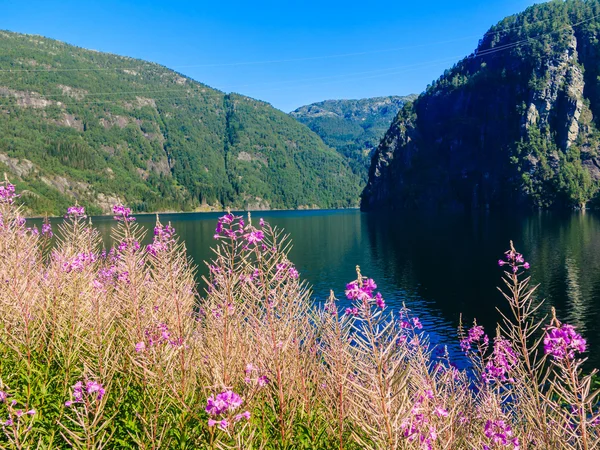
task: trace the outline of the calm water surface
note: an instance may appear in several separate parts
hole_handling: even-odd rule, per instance
[[[341,299],[346,282],[355,279],[355,265],[360,265],[363,274],[375,279],[388,305],[396,309],[404,303],[420,317],[433,342],[448,344],[453,352],[457,352],[456,330],[462,312],[463,320],[469,324],[475,317],[492,334],[499,316],[495,308],[505,303],[497,290],[502,272],[496,264],[512,240],[531,264],[531,273],[534,283],[541,283],[535,300],[547,299],[541,314],[549,313],[551,305],[555,307],[560,318],[576,326],[589,341],[591,364],[600,367],[600,352],[593,353],[600,343],[600,216],[594,213],[565,213],[542,212],[519,216],[494,213],[439,215],[408,213],[396,216],[361,213],[355,210],[339,211],[284,211],[253,213],[256,221],[260,216],[290,233],[294,243],[290,258],[312,286],[315,300],[320,303],[326,299],[331,288]],[[210,257],[216,219],[221,214],[201,213],[197,214],[166,214],[161,216],[161,222],[171,221],[178,233],[185,241],[189,252],[199,266],[201,275],[208,272],[202,262]],[[93,219],[107,239],[113,220],[103,217]],[[139,216],[138,221],[151,230],[155,220],[154,216]]]

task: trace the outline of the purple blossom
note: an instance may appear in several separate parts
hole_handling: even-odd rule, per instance
[[[257,384],[259,387],[263,387],[267,385],[269,383],[269,379],[265,375],[261,376],[257,379]]]
[[[501,381],[507,381],[506,374],[517,364],[518,360],[510,342],[506,339],[501,337],[496,337],[494,340],[494,347],[491,359],[486,364],[482,377],[488,383],[498,380]]]
[[[49,238],[50,238],[53,236],[53,232],[52,227],[50,223],[45,223],[43,224],[42,225],[42,230],[41,232],[42,236]]]
[[[484,434],[491,442],[495,446],[499,446],[497,445],[512,447],[513,450],[519,450],[518,438],[513,438],[513,433],[511,427],[502,420],[487,420],[484,429]],[[491,447],[485,446],[483,448],[489,448]]]
[[[205,409],[209,415],[214,416],[222,414],[229,411],[233,411],[239,407],[243,402],[240,396],[231,390],[227,390],[220,393],[215,396],[210,396],[207,400],[207,405]]]
[[[264,233],[261,231],[253,231],[245,235],[248,244],[255,244],[263,240],[264,238]]]
[[[76,206],[72,206],[67,209],[67,213],[64,218],[85,218],[87,217],[85,213],[85,208],[81,206],[75,205]]]
[[[0,185],[0,203],[5,203],[12,204],[15,198],[19,196],[15,194],[15,186],[5,181],[4,185]]]
[[[246,411],[242,413],[237,415],[234,417],[234,421],[237,422],[243,419],[249,420],[251,416],[250,412],[248,411]]]
[[[293,267],[291,267],[288,269],[288,273],[292,279],[298,279],[299,277],[299,273],[297,269]]]
[[[375,296],[377,306],[382,309],[386,307],[385,302],[381,294],[379,293],[377,293],[376,298]]]
[[[260,218],[259,220],[259,224],[262,228],[263,227],[265,226],[265,222],[263,218]]]
[[[414,328],[418,329],[422,329],[423,327],[419,319],[420,318],[414,317],[410,320],[412,320],[412,325],[413,323]]]
[[[132,216],[130,216],[131,212],[131,209],[126,207],[122,205],[114,205],[113,208],[114,219],[118,221],[130,222],[136,220],[136,218]]]
[[[101,400],[104,396],[106,392],[103,386],[98,382],[94,381],[90,381],[86,382],[85,387],[83,381],[79,381],[72,386],[73,392],[72,396],[74,400],[65,401],[65,407],[70,407],[74,404],[83,402],[83,401],[86,396],[92,400]]]
[[[563,324],[559,327],[552,327],[547,330],[544,339],[544,349],[545,353],[551,355],[556,360],[561,360],[565,358],[572,359],[575,357],[575,352],[582,353],[586,351],[586,340],[579,334],[575,330],[573,326],[567,324]]]
[[[0,403],[2,403],[6,401],[8,397],[8,394],[6,392],[2,391],[0,391]]]
[[[507,265],[512,273],[516,274],[521,268],[526,270],[530,268],[530,264],[524,260],[523,255],[513,250],[505,251],[505,260],[499,259],[497,264],[501,267]]]
[[[359,315],[359,311],[358,308],[354,307],[352,308],[346,308],[345,313],[348,315],[358,316]]]
[[[141,341],[142,342],[138,342],[135,346],[135,351],[138,353],[144,352],[146,348],[146,346],[145,342]]]
[[[489,338],[485,333],[483,327],[475,325],[468,331],[468,336],[460,341],[461,348],[464,352],[468,352],[471,348],[471,344],[476,344],[482,343],[486,348],[489,344]]]
[[[101,400],[105,394],[105,390],[101,384],[97,382],[93,381],[89,381],[86,385],[86,391],[88,395],[94,394],[98,394],[96,396],[97,400]]]

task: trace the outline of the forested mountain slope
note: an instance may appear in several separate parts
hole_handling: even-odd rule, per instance
[[[580,207],[598,199],[600,164],[598,154],[600,143],[600,0],[566,0],[534,5],[522,13],[505,19],[490,29],[480,41],[476,51],[448,70],[413,102],[403,107],[373,156],[367,186],[363,192],[361,206],[364,210],[414,208],[481,208],[525,206],[543,207]]]
[[[366,183],[371,156],[374,151],[400,109],[406,102],[414,100],[416,95],[396,96],[378,97],[355,100],[328,100],[300,107],[290,114],[320,136],[326,144],[335,149],[348,159],[355,173],[359,174],[364,183]]]
[[[265,103],[235,94],[225,94],[154,63],[84,49],[46,38],[3,31],[0,35],[0,169],[19,185],[23,201],[31,213],[59,213],[76,201],[88,207],[92,213],[106,213],[117,200],[126,203],[137,211],[190,210],[230,207],[251,208],[348,207],[358,203],[359,180],[343,157],[325,145],[318,136],[289,116]]]

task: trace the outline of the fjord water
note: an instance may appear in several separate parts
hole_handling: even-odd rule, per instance
[[[600,215],[591,212],[579,213],[538,212],[522,215],[499,213],[427,214],[408,213],[392,216],[388,214],[362,213],[356,210],[335,211],[283,211],[252,213],[256,222],[260,216],[290,234],[294,244],[289,257],[312,287],[315,300],[322,303],[332,290],[345,306],[344,286],[356,277],[355,266],[360,264],[363,275],[374,278],[389,307],[398,310],[403,303],[419,317],[433,342],[448,345],[452,353],[458,356],[456,332],[461,315],[465,323],[470,324],[475,317],[492,336],[500,316],[495,307],[506,309],[506,304],[496,287],[501,285],[502,272],[497,263],[512,240],[531,265],[532,283],[541,285],[535,295],[536,301],[547,300],[538,314],[549,314],[551,305],[555,307],[559,318],[574,325],[588,340],[591,366],[600,367],[600,354],[596,350],[600,340]],[[217,213],[161,214],[161,222],[171,221],[177,232],[185,241],[189,253],[199,266],[200,274],[208,273],[202,261],[210,259]],[[100,217],[93,220],[108,241],[112,218]],[[155,216],[138,216],[138,222],[148,228],[151,236]]]

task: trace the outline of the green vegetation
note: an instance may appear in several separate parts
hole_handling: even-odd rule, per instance
[[[90,51],[38,36],[0,32],[0,167],[20,189],[29,212],[57,214],[76,200],[92,213],[107,213],[116,202],[128,203],[136,211],[185,210],[235,208],[347,207],[357,205],[360,181],[343,157],[328,147],[312,132],[282,112],[265,103],[239,95],[222,93],[156,64],[130,58]]]
[[[335,149],[349,160],[352,170],[361,177],[363,186],[366,183],[371,156],[399,110],[406,102],[414,100],[417,95],[396,96],[369,98],[357,100],[329,100],[300,107],[290,114],[321,137],[326,144]]]
[[[368,185],[363,195],[362,207],[366,209],[389,207],[445,207],[478,208],[524,206],[547,208],[583,207],[598,197],[600,174],[600,67],[597,62],[600,51],[600,0],[569,0],[550,2],[533,6],[520,14],[506,18],[488,31],[480,41],[477,50],[448,70],[396,118],[385,138],[386,144],[374,157]]]

